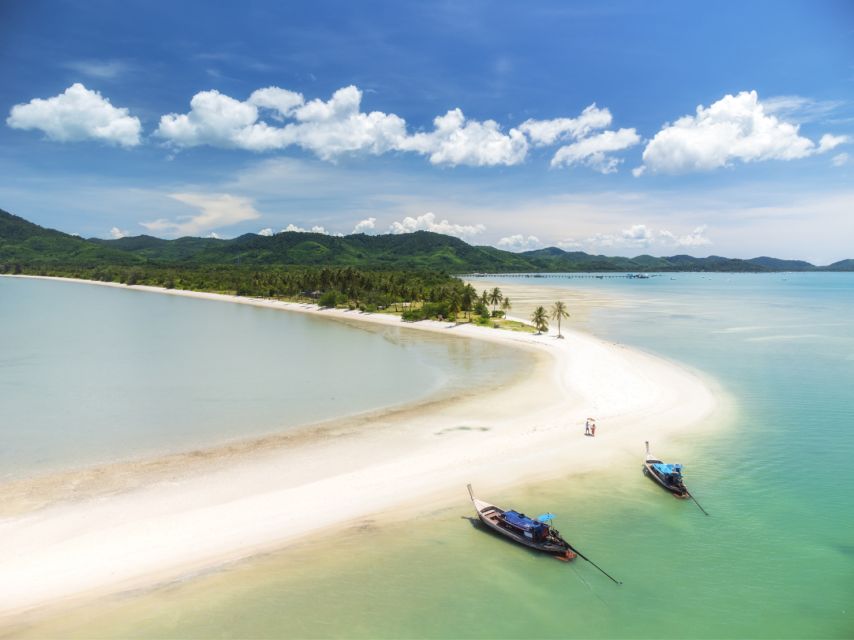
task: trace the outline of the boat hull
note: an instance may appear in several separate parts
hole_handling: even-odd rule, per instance
[[[476,512],[481,523],[494,532],[528,548],[555,556],[563,560],[570,560],[576,557],[569,543],[561,539],[552,538],[543,542],[533,540],[515,531],[503,521],[504,511],[496,506],[472,497]]]
[[[691,496],[684,484],[676,485],[668,482],[656,471],[652,465],[661,461],[655,460],[645,460],[643,468],[643,473],[648,477],[655,481],[658,485],[672,494],[676,499],[686,499]]]

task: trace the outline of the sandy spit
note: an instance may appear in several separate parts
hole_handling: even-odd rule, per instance
[[[436,402],[362,416],[297,435],[245,443],[162,462],[139,463],[80,473],[75,490],[67,490],[75,475],[59,476],[25,492],[31,508],[11,509],[0,515],[0,621],[11,623],[20,616],[47,606],[62,606],[110,593],[147,587],[287,545],[311,535],[322,535],[362,518],[416,512],[420,504],[456,501],[469,481],[493,494],[513,484],[599,469],[637,459],[643,440],[662,441],[706,421],[720,404],[717,393],[705,379],[675,363],[565,327],[563,339],[463,325],[426,321],[404,326],[460,339],[490,340],[533,354],[533,367],[506,384]],[[137,290],[266,307],[351,321],[402,326],[397,316],[319,309],[312,305],[137,286]],[[586,417],[596,416],[599,426],[595,439],[583,436]],[[94,283],[103,286],[126,287],[115,283]],[[20,486],[6,495],[22,495]]]

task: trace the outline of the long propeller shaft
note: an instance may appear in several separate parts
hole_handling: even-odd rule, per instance
[[[577,554],[580,557],[592,565],[596,568],[607,577],[611,580],[617,584],[623,584],[622,582],[617,580],[612,576],[605,571],[594,562],[588,558],[575,548],[570,546],[571,550]]]
[[[708,516],[710,515],[700,504],[694,497],[691,493],[688,493],[689,497],[693,500],[698,507],[704,514]]]

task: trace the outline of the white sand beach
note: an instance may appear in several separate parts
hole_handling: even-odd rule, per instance
[[[644,440],[666,441],[669,436],[699,425],[714,412],[720,401],[712,385],[696,373],[669,361],[565,327],[562,340],[553,332],[541,336],[474,326],[425,321],[404,326],[414,331],[427,331],[458,339],[487,340],[530,352],[535,363],[530,374],[497,387],[443,401],[339,421],[295,438],[273,439],[236,455],[234,448],[199,456],[205,464],[176,464],[154,473],[155,465],[122,465],[93,472],[98,481],[67,490],[60,500],[33,501],[40,507],[8,512],[0,520],[0,619],[9,621],[28,611],[50,605],[62,605],[108,593],[144,588],[299,541],[307,536],[329,534],[362,518],[393,518],[459,500],[468,481],[492,495],[513,484],[590,471],[637,460]],[[252,305],[359,322],[401,326],[397,316],[320,309],[310,305],[138,286],[135,290]],[[586,417],[596,416],[599,428],[594,439],[583,436]],[[52,485],[36,481],[33,490]]]

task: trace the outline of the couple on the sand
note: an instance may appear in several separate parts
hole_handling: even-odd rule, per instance
[[[594,418],[587,418],[585,425],[585,436],[595,437],[596,423]]]

